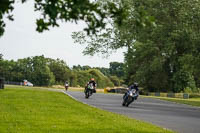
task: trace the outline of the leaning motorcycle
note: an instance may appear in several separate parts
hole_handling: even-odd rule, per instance
[[[137,99],[138,94],[137,94],[135,89],[131,89],[127,91],[123,97],[122,107],[123,106],[124,106],[128,107],[129,105],[130,104],[135,100]]]
[[[85,89],[85,98],[88,98],[93,94],[94,90],[94,86],[91,84],[89,84]]]

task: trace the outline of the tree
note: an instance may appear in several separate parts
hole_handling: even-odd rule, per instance
[[[192,0],[193,1],[181,0],[174,1],[172,0],[133,0],[135,1],[127,0],[121,3],[127,9],[122,13],[125,13],[121,25],[117,25],[114,20],[111,22],[110,27],[103,31],[97,36],[91,35],[88,37],[80,32],[72,34],[75,42],[82,43],[87,43],[87,50],[83,53],[92,55],[98,53],[110,53],[110,51],[126,46],[127,50],[125,57],[126,69],[126,82],[129,83],[136,80],[143,86],[151,91],[161,91],[159,90],[177,92],[184,91],[184,88],[190,87],[193,91],[197,87],[199,87],[199,63],[194,63],[194,61],[199,61],[199,57],[200,50],[199,45],[200,31],[199,33],[200,25],[199,19],[200,13],[200,1]]]
[[[32,79],[33,69],[32,58],[30,57],[29,57],[22,59],[18,59],[17,61],[16,70],[21,73],[22,73],[23,77],[22,77],[21,81],[25,79],[29,80],[30,82]]]
[[[114,86],[120,86],[121,82],[120,84],[120,79],[116,76],[111,76],[109,77],[112,82],[113,82]]]
[[[170,87],[168,83],[169,77],[168,78],[168,73],[165,72],[164,68],[165,64],[165,60],[164,59],[161,55],[159,50],[154,45],[150,44],[145,44],[137,42],[134,45],[134,50],[130,49],[130,51],[125,54],[126,74],[126,80],[127,84],[131,84],[134,82],[139,82],[139,85],[143,87],[144,89],[148,89],[150,91],[165,91],[169,90]]]
[[[6,81],[9,81],[22,82],[23,77],[24,77],[22,73],[19,71],[17,62],[13,60],[8,61],[10,60],[8,60],[0,59],[0,76],[4,77]]]
[[[124,64],[123,63],[115,62],[110,62],[110,68],[109,68],[111,76],[112,75],[114,75],[120,78],[123,78],[124,76]]]
[[[65,81],[69,81],[70,77],[70,70],[66,63],[62,60],[58,59],[55,60],[50,58],[47,58],[47,62],[48,66],[49,67],[51,72],[53,72],[54,77],[55,75],[55,80],[57,84],[64,84]]]
[[[55,78],[53,74],[50,70],[50,69],[47,64],[47,60],[43,55],[41,56],[35,56],[32,58],[32,62],[30,63],[32,63],[33,71],[32,79],[33,83],[37,84],[35,85],[44,86],[49,86],[54,84],[55,82]]]
[[[15,0],[1,0],[0,3],[0,36],[2,36],[4,32],[5,24],[3,20],[4,15],[6,14],[8,19],[11,20],[13,20],[12,15],[9,13],[14,9],[12,5],[13,5],[14,1]]]
[[[94,35],[92,34],[88,35],[84,32],[80,31],[81,32],[75,32],[72,34],[72,38],[73,38],[75,43],[86,45],[86,47],[84,51],[83,52],[84,55],[89,55],[93,56],[95,54],[101,54],[105,57],[107,57],[113,52],[120,48],[128,48],[134,43],[136,39],[136,35],[137,31],[134,31],[130,30],[130,27],[135,28],[135,30],[139,30],[147,26],[155,26],[155,21],[154,16],[151,16],[146,10],[142,8],[135,10],[137,8],[132,5],[136,3],[137,2],[130,0],[124,0],[122,1],[115,1],[116,4],[120,6],[123,10],[120,16],[121,17],[114,17],[108,20],[107,23],[108,26],[103,29],[99,32]]]
[[[91,67],[87,65],[83,66],[80,65],[76,66],[74,64],[73,69],[74,70],[79,70],[77,71],[82,70],[87,70],[91,69]]]
[[[78,71],[77,74],[77,84],[82,87],[85,87],[86,85],[92,77],[92,75],[87,71]]]
[[[47,64],[47,59],[42,55],[43,56],[38,56],[30,57],[22,59],[19,59],[17,62],[17,70],[22,73],[23,77],[24,78],[20,80],[27,79],[29,81],[31,81],[34,85],[39,86],[49,86],[55,83],[55,78],[53,74],[50,70],[50,69]]]
[[[195,79],[197,79],[194,72],[199,65],[194,64],[193,60],[198,60],[199,56],[199,48],[198,44],[199,40],[199,31],[198,31],[200,24],[196,16],[200,16],[199,12],[200,8],[199,9],[200,1],[192,1],[192,5],[191,3],[185,0],[171,1],[141,1],[137,0],[133,7],[139,7],[136,9],[144,8],[150,15],[155,17],[156,23],[157,26],[153,27],[150,26],[137,30],[137,28],[130,26],[129,29],[132,33],[136,33],[134,38],[140,43],[139,47],[136,43],[132,50],[129,51],[127,59],[132,58],[132,62],[134,62],[136,69],[132,71],[133,75],[132,74],[133,78],[139,76],[141,77],[137,79],[140,81],[148,88],[164,88],[169,87],[170,91],[177,92],[184,91],[184,88],[189,87],[195,90]],[[153,82],[157,80],[163,80],[162,85],[157,82]],[[140,68],[136,68],[137,64],[140,64]],[[165,76],[158,76],[159,74]],[[152,75],[153,73],[153,77],[148,75]],[[163,82],[166,81],[166,83]]]
[[[111,1],[101,0],[94,1],[86,0],[35,0],[34,7],[35,7],[35,11],[37,11],[41,13],[41,18],[37,19],[36,23],[38,27],[35,29],[39,32],[43,32],[45,30],[49,30],[49,27],[58,27],[59,25],[59,21],[70,22],[76,22],[80,20],[85,21],[88,27],[84,29],[86,30],[88,34],[92,33],[94,34],[100,28],[104,28],[106,24],[105,20],[106,18],[115,17],[119,18],[121,15],[123,11],[121,8]],[[3,17],[7,15],[8,20],[13,20],[12,10],[14,9],[14,5],[13,5],[16,0],[1,0],[0,3],[0,36],[3,35],[5,26],[5,21],[4,23]],[[21,0],[22,4],[28,0]]]
[[[0,60],[3,60],[3,54],[0,53]]]
[[[93,68],[98,70],[106,76],[109,77],[110,76],[110,72],[109,68],[101,67],[95,67]]]
[[[84,87],[91,78],[95,78],[98,84],[98,88],[112,87],[114,86],[110,79],[110,78],[102,73],[98,70],[97,69],[93,69],[89,66],[83,66],[78,65],[78,67],[73,66],[75,68],[71,70],[63,60],[57,59],[46,58],[43,55],[39,56],[30,57],[22,59],[18,59],[17,61],[11,60],[5,60],[1,59],[0,62],[0,76],[4,77],[6,81],[22,82],[25,79],[31,82],[36,86],[50,86],[54,84],[56,84],[63,85],[65,81],[69,81],[70,85],[70,86],[77,87]],[[109,68],[105,69],[109,72]],[[115,76],[113,79],[116,80]]]
[[[91,77],[96,79],[94,80],[97,82],[97,86],[98,88],[113,87],[114,85],[110,80],[109,78],[102,74],[99,70],[95,69],[92,69],[88,70],[88,73],[93,76]]]

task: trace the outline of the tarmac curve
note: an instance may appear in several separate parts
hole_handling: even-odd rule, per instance
[[[71,91],[62,91],[65,93],[75,99],[86,104],[97,107],[98,108],[117,113],[122,114],[135,119],[146,121],[164,128],[170,129],[176,132],[183,133],[200,133],[200,108],[182,104],[177,104],[175,103],[162,100],[150,98],[143,98],[139,97],[137,101],[135,101],[127,107],[124,107],[121,105],[122,101],[122,94],[109,94],[97,93],[92,95],[89,99],[85,99],[85,96],[83,92]]]

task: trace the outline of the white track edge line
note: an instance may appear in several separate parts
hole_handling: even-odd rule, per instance
[[[67,95],[73,99],[78,102],[80,102],[86,105],[88,105],[95,108],[99,109],[101,109],[93,105],[91,105],[85,102],[79,100],[71,95],[66,92],[68,91],[63,90],[62,92]]]

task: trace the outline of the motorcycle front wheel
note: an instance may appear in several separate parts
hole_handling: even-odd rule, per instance
[[[88,97],[92,95],[92,94],[91,90],[88,90],[88,88],[85,92],[85,98],[90,98]]]

